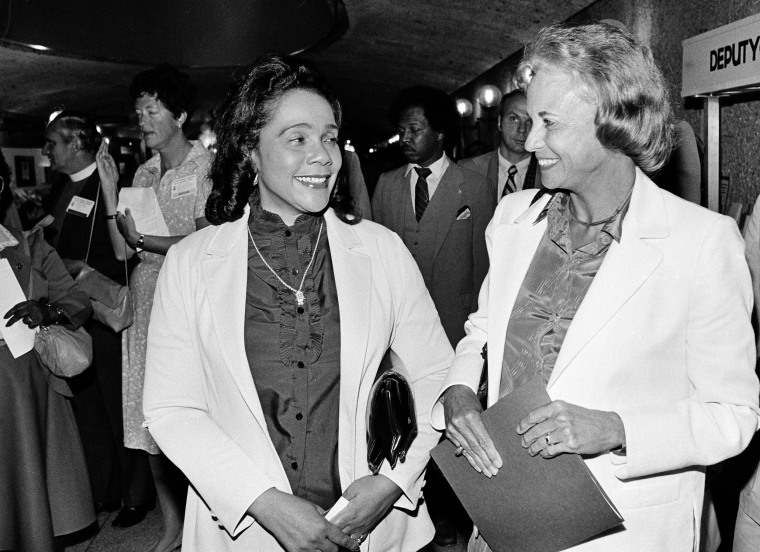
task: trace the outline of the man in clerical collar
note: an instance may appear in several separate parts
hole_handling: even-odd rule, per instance
[[[42,153],[49,158],[52,169],[69,177],[56,185],[44,203],[54,220],[45,230],[45,238],[55,248],[72,276],[76,277],[85,262],[100,273],[123,285],[127,284],[124,264],[115,258],[107,225],[116,223],[111,213],[107,213],[96,163],[96,154],[103,140],[91,116],[78,111],[64,110],[47,125]],[[123,445],[121,335],[91,318],[83,325],[93,339],[94,362],[84,373],[71,380],[75,416],[83,444],[97,511],[113,511],[124,505],[124,511],[146,511],[154,502],[153,485],[146,456],[128,452]],[[143,518],[132,516],[136,524]]]

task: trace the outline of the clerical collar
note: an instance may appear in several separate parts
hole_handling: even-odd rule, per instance
[[[97,168],[95,161],[92,164],[78,172],[70,175],[70,179],[74,182],[78,182],[86,179],[90,177],[94,173]]]

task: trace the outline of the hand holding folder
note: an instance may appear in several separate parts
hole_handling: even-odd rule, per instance
[[[454,455],[454,446],[447,440],[436,447],[431,454],[488,544],[495,552],[519,550],[523,552],[553,552],[568,548],[622,523],[622,518],[579,456],[566,453],[551,459],[531,456],[521,444],[521,437],[515,430],[520,421],[533,409],[550,402],[542,380],[536,379],[520,387],[483,413],[482,420],[503,461],[503,466],[495,477],[487,478],[475,471],[464,457]]]

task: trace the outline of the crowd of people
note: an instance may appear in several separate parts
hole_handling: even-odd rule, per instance
[[[138,168],[130,186],[153,189],[169,235],[144,234],[129,209],[119,210],[120,171],[90,115],[63,110],[46,127],[44,152],[53,170],[69,176],[46,201],[47,216],[27,231],[0,224],[0,260],[6,260],[27,298],[5,314],[7,326],[84,328],[93,338],[93,363],[83,374],[66,379],[51,374],[32,351],[16,358],[0,339],[0,438],[8,444],[0,458],[0,550],[55,551],[56,538],[92,526],[97,511],[119,511],[112,523],[125,528],[141,522],[159,499],[164,528],[149,551],[418,551],[434,540],[442,546],[456,541],[446,517],[456,499],[430,461],[430,450],[444,437],[486,479],[509,470],[481,419],[483,411],[534,380],[547,389],[551,402],[535,406],[514,429],[527,455],[552,458],[578,453],[624,519],[623,526],[571,547],[578,551],[705,551],[713,541],[703,521],[706,467],[743,453],[760,425],[760,396],[751,313],[760,288],[760,207],[746,245],[734,221],[676,196],[650,178],[679,178],[668,160],[687,131],[675,121],[664,78],[647,47],[619,25],[593,24],[544,27],[527,47],[516,73],[517,88],[500,100],[498,149],[457,163],[452,153],[458,137],[458,116],[451,96],[427,85],[408,88],[393,102],[390,113],[406,164],[380,176],[370,203],[357,158],[340,146],[341,103],[311,64],[271,55],[250,69],[215,112],[216,153],[184,134],[195,105],[195,88],[185,74],[166,64],[137,75],[129,89],[145,145],[155,154]],[[368,410],[375,382],[386,369],[402,374],[412,390],[417,433],[400,462],[368,466]],[[131,290],[134,321],[121,333],[91,317],[91,302],[76,280],[86,265]],[[760,492],[751,479],[742,496],[733,550],[745,552],[760,544]],[[9,170],[0,165],[0,221],[12,207]],[[474,528],[467,548],[473,552],[505,548]]]

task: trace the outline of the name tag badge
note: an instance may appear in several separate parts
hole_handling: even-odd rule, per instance
[[[176,199],[192,195],[196,195],[197,191],[197,177],[194,175],[180,178],[172,182],[172,187],[171,198]]]
[[[78,196],[74,196],[68,206],[66,210],[67,213],[84,218],[88,218],[95,204],[93,200],[88,199]]]

